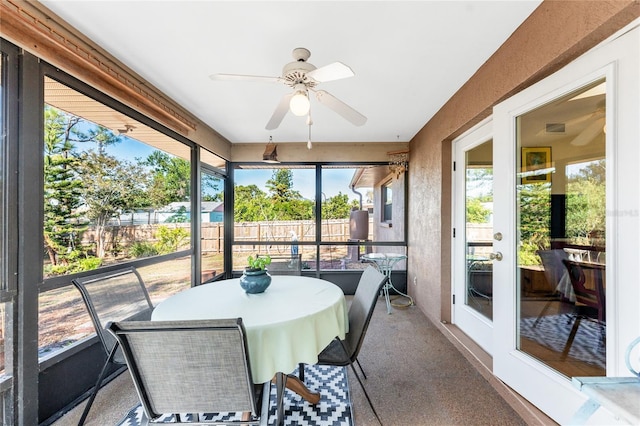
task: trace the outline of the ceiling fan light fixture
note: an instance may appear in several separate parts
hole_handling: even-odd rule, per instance
[[[310,107],[310,102],[305,92],[299,91],[291,98],[289,106],[292,113],[297,116],[303,116],[308,114]]]

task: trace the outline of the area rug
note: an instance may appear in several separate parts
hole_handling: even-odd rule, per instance
[[[286,389],[284,397],[284,424],[288,426],[353,426],[351,403],[346,368],[342,367],[307,365],[305,369],[305,383],[311,390],[319,392],[321,396],[320,402],[315,405],[311,405],[300,396]],[[138,426],[142,424],[146,417],[140,404],[138,404],[119,422],[117,426]],[[240,420],[241,413],[218,413],[214,414],[200,414],[200,421],[214,422]],[[268,417],[268,425],[276,425],[276,392],[275,385],[271,384],[270,389],[270,397]],[[168,423],[175,422],[173,416],[169,415],[161,420]],[[292,373],[297,375],[297,369]]]
[[[573,320],[569,320],[568,315],[549,315],[541,318],[537,325],[533,327],[536,317],[526,318],[522,319],[520,332],[521,336],[529,339],[556,352],[562,353],[573,325]],[[601,335],[600,326],[594,322],[582,319],[574,340],[571,346],[568,356],[575,359],[588,363],[596,365],[604,369],[605,365],[606,353],[605,346],[601,341]]]

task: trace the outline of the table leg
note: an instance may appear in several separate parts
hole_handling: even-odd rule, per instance
[[[388,314],[391,314],[392,310],[390,300],[389,292],[389,288],[390,286],[388,282],[383,286],[383,293],[385,298],[387,309]]]
[[[320,400],[320,393],[311,391],[297,376],[290,374],[286,375],[283,373],[277,373],[272,382],[276,384],[277,395],[281,395],[277,392],[283,391],[285,387],[295,393],[299,394],[304,399],[311,404],[317,404]],[[280,407],[280,399],[277,398],[278,407]],[[281,379],[280,376],[284,376]]]
[[[277,403],[276,412],[277,418],[276,425],[280,426],[283,424],[284,416],[284,408],[283,399],[284,389],[286,385],[287,379],[287,375],[283,373],[279,372],[275,375],[276,387],[276,405]]]
[[[409,299],[409,304],[406,306],[412,306],[414,303],[412,297],[400,291],[396,288],[394,286],[391,279],[391,274],[392,270],[391,267],[385,271],[386,276],[387,274],[388,279],[384,286],[384,291],[386,299],[388,313],[391,314],[391,304],[389,296],[389,289],[393,289],[396,293]]]
[[[311,404],[316,405],[320,400],[320,393],[311,391],[296,375],[289,374],[287,378],[286,384],[286,388],[300,395],[304,399]]]

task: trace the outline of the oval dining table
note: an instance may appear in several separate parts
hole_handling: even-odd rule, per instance
[[[278,424],[281,419],[281,409],[282,393],[285,386],[315,405],[319,400],[319,394],[308,390],[298,378],[290,374],[300,363],[315,364],[318,360],[318,354],[336,337],[343,339],[348,329],[348,315],[346,301],[343,291],[336,285],[328,281],[309,277],[276,275],[272,277],[272,282],[265,292],[257,294],[248,294],[240,287],[239,279],[231,279],[214,282],[191,288],[171,296],[157,305],[153,311],[151,319],[156,321],[191,320],[234,318],[242,318],[246,333],[253,383],[264,383],[273,379],[277,384]]]

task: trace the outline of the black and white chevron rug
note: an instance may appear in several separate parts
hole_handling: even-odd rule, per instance
[[[351,403],[346,368],[329,366],[307,365],[305,369],[305,383],[311,390],[319,392],[321,396],[320,402],[315,405],[311,405],[300,396],[286,389],[284,397],[284,425],[289,426],[353,426]],[[117,426],[140,426],[146,417],[141,406],[137,405],[119,422]],[[241,413],[220,413],[210,414],[200,414],[200,420],[209,422],[241,420]],[[268,425],[276,425],[276,392],[275,385],[271,385],[268,419]],[[163,421],[170,423],[175,420],[169,414]],[[297,369],[292,374],[298,374]]]
[[[526,318],[522,319],[520,332],[521,336],[532,340],[539,344],[559,353],[563,351],[573,325],[573,321],[569,322],[567,315],[552,315],[542,317],[536,326],[532,327],[537,317]],[[601,341],[601,334],[600,325],[596,324],[595,322],[583,319],[580,324],[574,340],[569,351],[569,356],[578,360],[596,365],[604,369],[605,367],[606,353],[605,346]]]

